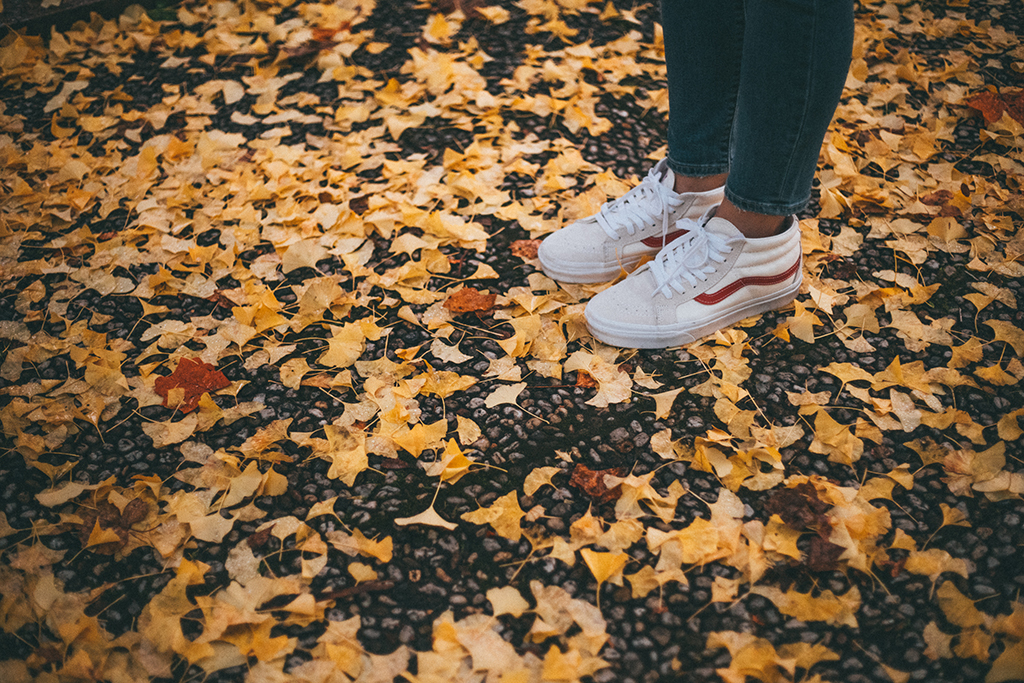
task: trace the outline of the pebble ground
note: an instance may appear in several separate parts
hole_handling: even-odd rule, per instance
[[[314,503],[336,496],[339,521],[368,535],[392,536],[396,553],[377,583],[354,591],[352,577],[330,565],[314,580],[314,592],[345,594],[328,613],[330,620],[362,615],[361,643],[371,652],[387,654],[403,643],[418,651],[431,649],[433,620],[449,608],[461,616],[486,609],[484,591],[514,578],[523,587],[533,578],[592,600],[598,586],[582,561],[573,568],[551,558],[528,562],[520,569],[509,561],[529,555],[528,542],[513,543],[482,528],[462,523],[455,531],[395,526],[393,519],[420,512],[434,495],[435,483],[413,461],[370,459],[379,475],[361,477],[351,489],[326,477],[326,462],[299,459],[280,468],[290,481],[287,495],[255,501],[271,516],[303,516]],[[627,467],[642,475],[664,464],[649,448],[651,436],[668,427],[676,438],[699,436],[716,421],[710,399],[684,391],[669,418],[658,419],[642,401],[596,408],[585,403],[594,392],[574,386],[570,375],[562,385],[532,379],[517,406],[484,407],[485,387],[473,387],[442,402],[421,396],[422,420],[470,416],[484,429],[473,456],[499,468],[468,475],[460,487],[444,487],[436,503],[439,514],[452,520],[517,488],[534,467],[557,464],[554,451],[565,451],[590,468]],[[733,604],[708,604],[715,576],[733,577],[731,569],[713,564],[691,574],[691,585],[633,600],[628,589],[604,588],[602,605],[611,638],[602,655],[613,665],[594,679],[630,683],[681,680],[699,682],[719,680],[715,668],[728,665],[727,652],[705,650],[706,635],[715,631],[752,631],[774,643],[822,641],[822,626],[785,617],[766,599],[754,596]],[[877,578],[854,572],[811,572],[804,566],[780,567],[776,579],[805,591],[814,585],[841,593],[856,585],[864,598],[857,629],[829,628],[825,644],[842,656],[815,669],[825,680],[861,683],[890,681],[880,663],[908,673],[912,681],[982,681],[988,665],[973,659],[928,659],[923,634],[927,623],[943,619],[926,578],[905,573]],[[936,531],[931,546],[970,560],[976,568],[969,579],[950,578],[990,613],[1004,612],[1024,589],[1024,503],[953,496],[936,471],[922,473],[891,509],[894,526],[924,538]],[[892,329],[868,337],[878,352],[868,355],[850,353],[838,340],[783,343],[770,335],[782,314],[768,314],[751,330],[749,392],[771,420],[795,421],[785,391],[839,391],[838,379],[812,370],[833,361],[853,362],[871,373],[883,371],[895,357],[944,366],[949,349],[936,345],[918,355],[908,354]],[[171,577],[147,548],[118,563],[103,555],[82,552],[58,574],[70,593],[114,582],[99,605],[107,630],[116,635],[130,629],[146,603]],[[249,373],[238,363],[223,369],[230,380],[249,380],[242,399],[263,401],[263,412],[204,435],[212,449],[238,442],[271,419],[293,418],[292,430],[313,431],[340,414],[344,406],[311,387],[285,389],[268,366]],[[149,473],[167,479],[182,465],[177,449],[154,450],[136,422],[129,421],[102,434],[85,429],[64,449],[82,455],[74,476],[92,482]],[[613,121],[614,129],[599,139],[557,131],[578,143],[584,157],[625,177],[646,172],[646,155],[661,146],[666,129],[661,115],[609,97],[596,110]],[[355,60],[383,77],[396,73],[407,57],[408,38],[419,34],[430,13],[424,6],[400,0],[382,0],[365,26],[390,47],[379,54],[356,52]],[[538,39],[524,33],[525,18],[516,14],[500,26],[469,18],[461,28],[496,59],[482,70],[490,83],[512,75],[526,45]],[[0,508],[17,529],[48,513],[33,498],[50,483],[40,472],[25,469],[19,456],[0,458]],[[944,283],[932,303],[938,311],[973,317],[962,296],[969,292],[968,256],[938,253],[919,268],[922,281]],[[90,290],[70,303],[68,317],[88,311],[114,316],[104,330],[110,336],[135,340],[141,308],[134,299],[103,297]],[[565,485],[521,499],[522,509],[544,505],[549,530],[559,534],[594,504],[582,491]],[[530,235],[509,225],[480,254],[466,253],[468,269],[477,261],[494,267],[508,287],[524,283],[533,269],[508,253],[510,242]],[[1024,406],[1024,391],[1017,385],[990,392],[968,389],[957,395],[980,424],[992,424],[1011,409]],[[162,97],[160,81],[132,76],[154,73],[154,58],[139,52],[120,77],[98,73],[92,87],[113,88],[121,81],[138,104]],[[695,386],[703,379],[677,350],[640,352],[635,362],[670,386]],[[408,130],[399,141],[404,153],[425,153],[433,159],[468,142],[464,131],[426,127]],[[848,486],[857,483],[857,473],[808,452],[809,436],[782,453],[790,471],[821,474]],[[257,522],[240,524],[219,544],[201,543],[189,554],[211,565],[208,584],[224,582],[227,550],[256,531]],[[888,434],[883,444],[868,447],[858,470],[887,471],[916,457],[901,441]],[[1019,36],[1024,22],[1021,3],[979,2],[948,9],[981,17],[994,10],[992,22]],[[715,476],[675,464],[659,469],[654,482],[662,491],[675,478],[704,498],[720,488]],[[612,39],[633,27],[583,14],[567,21],[598,44]],[[961,170],[986,169],[970,160],[981,143],[977,121],[960,125],[949,158],[967,157]],[[209,300],[167,298],[171,317],[224,316]],[[4,93],[7,114],[24,114],[27,121],[50,121],[41,111],[47,95],[23,99]],[[850,259],[858,274],[891,267],[891,253],[869,247]],[[298,664],[323,630],[323,623],[285,631],[301,644],[289,665]],[[410,347],[431,340],[425,331],[408,325],[392,334],[391,347]],[[312,70],[289,83],[282,95],[304,91],[330,94]],[[941,529],[940,502],[964,510],[971,526]],[[473,371],[482,374],[501,349],[492,341],[480,341]],[[961,45],[922,39],[910,46],[930,59]],[[29,655],[26,641],[3,633],[0,648],[7,657]],[[543,137],[552,135],[547,120],[522,113],[517,123]],[[996,304],[985,314],[1024,327],[1024,314]],[[251,136],[262,132],[231,124],[227,110],[212,117],[214,127]],[[706,509],[695,496],[683,496],[677,515],[692,518]],[[46,540],[50,547],[78,552],[81,541],[69,533]],[[55,360],[36,367],[39,378],[65,378],[66,367]],[[205,75],[163,68],[162,80],[185,83]],[[646,4],[636,12],[643,31],[650,32],[657,8]],[[765,495],[745,494],[754,518],[764,518]],[[245,672],[233,668],[211,675],[210,682],[241,680]],[[999,282],[1024,302],[1024,282],[1008,278]],[[125,217],[116,212],[92,230],[116,229]],[[291,554],[276,571],[297,572],[300,556]],[[524,636],[510,620],[503,635],[517,645]],[[1009,467],[1020,470],[1020,445],[1010,445]],[[338,522],[324,516],[311,522],[323,533]],[[279,542],[270,537],[259,550],[272,559]],[[822,220],[822,232],[837,233],[842,223]],[[385,348],[370,342],[365,358],[379,357]],[[641,563],[649,558],[639,544],[631,552]],[[0,318],[14,319],[14,311],[4,302]],[[948,11],[944,3],[924,3],[939,14]],[[142,417],[159,414],[157,407],[141,409]],[[610,507],[594,511],[613,519]],[[179,681],[197,673],[181,670]]]

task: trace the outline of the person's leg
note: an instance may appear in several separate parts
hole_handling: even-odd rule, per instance
[[[853,33],[852,0],[724,0],[717,2],[663,0],[662,11],[670,97],[669,166],[675,173],[675,191],[698,191],[726,184],[726,199],[716,214],[732,222],[750,238],[774,233],[787,216],[806,206],[822,140],[839,99],[849,65]]]
[[[810,197],[813,178],[823,139],[842,93],[850,61],[853,36],[853,0],[746,0],[743,54],[725,201],[717,214],[738,226],[749,238],[773,234],[784,218],[804,208]]]
[[[696,222],[724,200],[724,171],[728,170],[730,135],[740,77],[740,59],[743,39],[742,20],[742,0],[663,0],[663,20],[669,77],[670,111],[669,156],[656,164],[640,184],[621,197],[604,204],[598,213],[575,221],[546,237],[537,251],[542,270],[550,277],[561,282],[590,283],[609,280],[635,267],[687,233],[686,222]]]
[[[702,191],[723,186],[729,169],[730,143],[740,81],[744,34],[743,0],[663,0],[661,6],[669,94],[668,165],[675,175],[675,192]]]
[[[715,212],[624,280],[592,297],[585,310],[588,327],[597,340],[618,346],[656,348],[690,343],[745,318],[785,306],[797,296],[802,283],[802,253],[799,223],[791,216],[807,203],[821,144],[844,84],[852,43],[852,0],[745,0],[742,20],[722,18],[666,28],[666,57],[669,61],[670,103],[669,164],[678,174],[676,183],[721,181],[726,172],[725,199]],[[665,0],[666,22],[708,18],[731,2]],[[733,61],[722,46],[735,50],[741,62],[738,83],[733,90]],[[743,25],[743,47],[731,46],[735,24]],[[728,152],[723,162],[723,138]],[[707,52],[689,53],[686,47]]]

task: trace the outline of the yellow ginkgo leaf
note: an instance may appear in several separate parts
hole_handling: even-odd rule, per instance
[[[960,508],[951,507],[944,503],[940,503],[940,507],[943,515],[943,521],[942,526],[957,526],[970,527],[971,525],[967,520],[967,516]]]
[[[1019,680],[1024,669],[1024,640],[1012,644],[1008,644],[1003,652],[997,657],[987,675],[984,683],[1002,683],[1006,681]]]
[[[846,593],[838,596],[828,589],[824,591],[816,598],[810,593],[801,593],[795,590],[784,591],[774,586],[756,585],[750,588],[750,592],[765,597],[773,602],[782,614],[806,621],[822,621],[829,624],[844,625],[857,628],[856,614],[861,604],[861,594],[855,585]]]
[[[478,13],[495,25],[501,24],[509,20],[510,14],[507,9],[500,6],[488,6],[486,7],[479,7],[475,8],[477,13]]]
[[[909,681],[911,676],[909,672],[905,672],[891,667],[881,662],[880,665],[885,672],[894,683],[906,683]]]
[[[282,271],[288,273],[296,269],[303,267],[315,269],[317,262],[329,257],[328,250],[315,240],[310,239],[297,242],[289,246],[282,256],[281,263]]]
[[[477,525],[488,524],[501,536],[517,543],[522,535],[520,521],[525,514],[521,508],[515,490],[497,499],[490,507],[482,507],[474,511],[463,513],[462,519]]]
[[[424,511],[412,517],[398,518],[394,520],[396,524],[400,526],[417,525],[438,526],[450,530],[457,528],[457,524],[448,521],[442,518],[432,505]]]
[[[519,591],[514,586],[506,586],[498,588],[491,588],[486,593],[487,600],[491,603],[494,615],[498,616],[502,614],[510,614],[515,617],[520,617],[529,607],[529,603],[524,599]]]
[[[992,328],[994,335],[994,340],[1004,342],[1010,345],[1018,357],[1024,357],[1024,331],[1008,322],[1000,320],[988,320],[983,323]]]
[[[441,480],[452,484],[456,483],[462,476],[468,472],[470,467],[475,461],[465,456],[454,439],[449,439],[443,452],[438,460],[426,466],[426,473],[430,476],[439,476]]]
[[[379,542],[368,538],[358,529],[354,529],[351,535],[339,530],[330,531],[325,534],[325,540],[334,547],[349,556],[354,556],[358,554],[373,557],[384,563],[390,562],[393,554],[393,541],[391,537],[386,537]]]
[[[488,395],[484,400],[487,408],[494,408],[495,406],[507,403],[515,405],[517,398],[527,386],[525,382],[521,382],[513,384],[500,386]]]
[[[469,446],[478,440],[482,433],[481,429],[473,420],[459,415],[457,418],[457,432],[460,443],[464,446]]]
[[[460,24],[456,21],[447,19],[443,14],[438,13],[431,16],[424,30],[423,36],[426,41],[434,44],[450,42],[453,36],[457,33],[460,28]]]
[[[947,581],[937,589],[936,596],[940,607],[949,622],[961,628],[969,628],[982,625],[985,621],[985,615],[975,607],[975,603],[960,592],[956,587],[953,582]]]
[[[909,573],[928,576],[934,583],[943,572],[952,572],[967,578],[969,573],[967,561],[960,558],[953,558],[948,552],[935,548],[922,551],[911,551],[906,560],[904,567]]]
[[[146,422],[142,424],[142,429],[153,441],[154,448],[161,448],[168,445],[182,442],[193,434],[199,422],[199,414],[194,411],[178,422],[171,421],[165,422]]]
[[[354,485],[356,477],[369,466],[366,445],[366,434],[360,430],[351,428],[343,428],[332,425],[326,425],[324,429],[327,436],[328,448],[318,454],[331,462],[327,475],[330,479],[340,479],[348,486]]]
[[[724,577],[716,576],[711,587],[711,602],[731,602],[736,599],[741,579],[728,579]]]
[[[685,385],[676,389],[650,395],[655,401],[655,412],[657,420],[667,418],[670,414],[676,397],[682,392],[686,390]]]
[[[591,571],[598,583],[598,587],[606,581],[621,585],[622,581],[622,570],[630,559],[629,555],[623,551],[611,552],[602,552],[594,551],[588,548],[582,548],[581,554],[588,567]]]
[[[356,581],[357,585],[365,581],[372,581],[378,579],[378,573],[369,566],[359,562],[353,562],[348,565],[348,571]]]
[[[549,485],[554,486],[551,481],[552,476],[562,471],[557,467],[550,466],[533,469],[527,476],[525,480],[523,489],[525,494],[532,497],[542,486]]]
[[[115,543],[120,544],[121,540],[118,534],[113,529],[103,528],[100,525],[98,520],[94,524],[85,547],[94,547],[98,545],[102,545],[108,543]]]

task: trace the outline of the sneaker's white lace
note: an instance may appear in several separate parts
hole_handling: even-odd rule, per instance
[[[726,254],[731,251],[728,238],[724,236],[706,231],[703,222],[685,218],[680,220],[677,226],[688,230],[687,234],[664,249],[650,262],[650,269],[656,285],[653,294],[660,293],[671,300],[674,291],[681,294],[685,292],[683,279],[693,286],[699,281],[706,281],[708,275],[714,272],[716,268],[715,263],[724,263],[727,259]]]
[[[620,231],[623,227],[629,235],[633,235],[637,229],[648,224],[652,218],[660,217],[662,222],[662,234],[663,242],[669,231],[672,210],[682,204],[682,199],[662,183],[661,176],[653,167],[640,184],[618,199],[603,205],[596,217],[597,222],[610,238],[618,240],[620,236]]]

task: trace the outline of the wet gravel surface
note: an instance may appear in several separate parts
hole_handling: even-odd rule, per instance
[[[929,622],[944,620],[929,579],[897,570],[875,577],[855,571],[813,571],[803,563],[773,567],[771,581],[803,591],[828,588],[839,595],[856,586],[863,597],[857,628],[824,626],[787,617],[763,596],[708,605],[715,577],[734,578],[736,571],[716,563],[690,572],[690,586],[673,585],[634,600],[628,588],[603,587],[602,606],[611,639],[601,655],[613,665],[593,678],[602,681],[713,681],[730,660],[726,650],[706,650],[707,634],[718,631],[752,632],[775,644],[821,642],[841,655],[814,668],[824,680],[860,683],[891,680],[881,663],[907,673],[913,681],[983,681],[989,666],[974,659],[929,659],[923,635]],[[337,496],[334,516],[317,517],[309,523],[322,534],[344,526],[394,539],[394,556],[377,581],[362,585],[331,562],[313,581],[315,595],[339,595],[328,619],[362,618],[361,643],[370,653],[388,654],[401,645],[429,651],[435,619],[449,609],[459,618],[488,609],[484,593],[489,587],[538,580],[592,601],[598,587],[583,561],[572,567],[547,557],[519,564],[531,545],[498,537],[488,528],[463,524],[453,531],[396,526],[393,519],[420,513],[434,497],[435,482],[410,458],[369,457],[373,476],[361,476],[352,488],[327,477],[328,465],[283,442],[284,453],[295,458],[275,466],[289,481],[286,495],[254,501],[270,518],[291,515],[302,520],[315,503]],[[691,440],[716,424],[713,399],[683,391],[668,418],[656,419],[649,399],[597,408],[585,403],[595,395],[570,373],[559,384],[534,375],[515,406],[484,407],[488,386],[481,383],[444,400],[420,396],[423,423],[446,418],[452,431],[459,415],[474,419],[484,432],[470,454],[490,469],[468,473],[456,487],[442,487],[435,508],[445,519],[457,518],[519,487],[534,467],[559,466],[555,484],[519,501],[524,511],[541,504],[549,532],[560,534],[587,512],[613,520],[613,503],[600,504],[567,483],[573,464],[558,458],[558,451],[593,469],[621,467],[640,475],[653,471],[656,489],[680,480],[691,493],[680,498],[677,519],[701,518],[721,485],[715,476],[677,463],[668,465],[649,448],[652,435],[669,428],[674,439]],[[935,467],[918,471],[912,490],[895,490],[892,524],[973,565],[969,578],[944,575],[990,614],[1005,614],[1024,589],[1024,503],[954,496]],[[866,336],[877,352],[855,355],[836,339],[786,343],[771,334],[785,314],[772,312],[748,329],[750,377],[744,386],[770,421],[786,425],[802,421],[785,392],[830,391],[834,403],[842,386],[837,378],[814,370],[831,362],[853,362],[871,374],[883,371],[898,356],[904,365],[920,359],[929,367],[946,365],[951,350],[938,344],[910,353],[892,328]],[[114,636],[131,630],[146,603],[172,578],[151,549],[139,549],[123,561],[81,550],[81,538],[69,533],[46,539],[50,548],[70,550],[76,559],[58,574],[70,593],[113,584],[92,607]],[[172,490],[186,486],[171,476],[183,466],[177,449],[154,450],[126,404],[103,432],[84,428],[61,448],[79,456],[73,477],[93,484],[111,477],[124,486],[136,475],[156,475]],[[247,381],[237,399],[263,402],[264,410],[201,436],[212,449],[234,445],[271,420],[292,418],[292,431],[314,431],[340,416],[353,394],[331,397],[315,387],[284,388],[270,365],[250,371],[240,361],[220,368],[231,381]],[[584,156],[624,177],[643,174],[666,132],[663,117],[632,102],[606,96],[596,110],[616,126],[600,139],[556,131],[579,146]],[[869,443],[856,471],[809,452],[811,429],[805,438],[781,450],[788,471],[823,475],[844,486],[858,485],[865,472],[886,472],[905,462],[915,470],[920,459],[905,443],[911,436],[887,431],[881,444]],[[923,265],[901,264],[900,271],[942,287],[929,302],[937,316],[954,315],[957,336],[988,334],[964,299],[977,275],[965,269],[971,254],[933,253]],[[405,64],[408,38],[419,35],[430,12],[419,4],[382,1],[364,28],[392,46],[378,54],[358,50],[352,59],[386,80]],[[524,34],[526,18],[514,13],[512,20],[497,27],[481,19],[466,19],[458,39],[476,38],[493,59],[482,72],[490,84],[511,76],[528,44],[559,45],[554,36]],[[162,98],[164,83],[197,83],[214,76],[223,64],[157,69],[158,56],[138,52],[120,75],[96,73],[91,88],[112,89],[121,83],[139,105]],[[15,529],[49,514],[33,496],[51,485],[47,475],[8,455],[0,461],[0,508]],[[99,295],[90,289],[69,302],[68,319],[95,313],[113,317],[100,331],[143,347],[137,299]],[[534,267],[508,254],[511,241],[530,238],[517,224],[496,224],[501,230],[481,253],[451,249],[469,273],[481,262],[496,269],[505,288],[525,284]],[[1024,405],[1024,389],[1019,384],[995,388],[960,387],[941,400],[957,404],[990,432],[1003,414]],[[680,350],[639,352],[629,361],[669,387],[693,387],[707,379],[699,362]],[[403,153],[439,158],[446,148],[463,148],[473,136],[441,122],[406,131],[399,141]],[[198,541],[189,554],[211,565],[207,587],[227,584],[227,550],[255,534],[260,521],[237,524],[219,545]],[[945,156],[966,172],[988,173],[988,166],[970,161],[984,146],[976,118],[963,120]],[[278,575],[299,572],[303,554],[270,536],[249,543]],[[953,10],[982,17],[1012,33],[1021,33],[1024,12],[1019,3],[990,2]],[[365,359],[432,341],[424,329],[396,320],[389,341],[368,342]],[[206,299],[157,296],[150,303],[169,306],[171,318],[228,317],[231,312]],[[599,45],[635,26],[582,14],[566,22]],[[846,278],[893,268],[892,251],[868,247],[846,260]],[[43,121],[47,92],[3,97],[8,113]],[[337,92],[312,69],[290,83],[281,93],[314,92],[329,104]],[[325,626],[316,622],[307,627],[285,626],[280,633],[300,639],[289,667],[302,662]],[[908,40],[908,46],[937,59],[969,43],[952,40]],[[492,358],[504,354],[495,341],[476,339],[473,372],[483,374]],[[1024,313],[994,301],[983,315],[1024,328]],[[3,633],[0,648],[6,658],[27,657],[33,649],[27,640]],[[115,212],[104,219],[87,215],[78,220],[97,234],[117,229],[126,216]],[[263,130],[233,124],[228,108],[211,116],[213,127],[257,137]],[[750,519],[769,520],[764,504],[772,492],[744,492]],[[548,119],[521,112],[515,123],[546,138],[553,135]],[[66,379],[69,368],[56,358],[34,368],[40,379]],[[503,637],[518,645],[524,642],[523,622],[501,617]],[[940,503],[963,511],[970,527],[944,526]],[[1008,65],[998,75],[1007,86],[1022,84],[1007,55],[992,56]],[[989,279],[1024,300],[1024,282],[992,275]],[[649,33],[657,8],[647,6],[636,11],[640,30]],[[1007,443],[1007,468],[1021,471],[1020,442]],[[245,671],[230,668],[210,676],[209,681],[241,681]],[[294,143],[325,132],[313,124],[296,129]],[[843,425],[857,421],[854,408],[830,413]],[[640,543],[629,551],[638,562],[649,565],[652,558]],[[165,409],[155,405],[137,411],[144,418],[163,419]],[[842,221],[821,220],[821,232],[838,235]],[[289,340],[312,349],[323,345],[310,334]],[[922,425],[912,436],[943,439],[943,433]],[[198,674],[183,664],[173,674],[178,681]],[[533,180],[506,188],[528,197]],[[4,302],[0,320],[16,320],[18,314]],[[295,283],[311,273],[300,268],[283,281]],[[466,367],[437,362],[434,369],[467,372]],[[137,266],[132,276],[156,272],[153,266]],[[939,14],[945,5],[925,4]],[[804,214],[816,216],[816,202]]]

